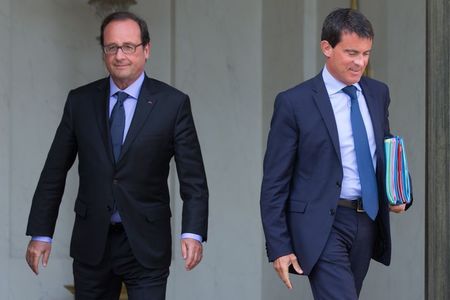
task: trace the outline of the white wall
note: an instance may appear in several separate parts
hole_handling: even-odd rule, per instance
[[[174,85],[190,95],[203,154],[210,192],[210,207],[209,240],[206,244],[204,260],[197,269],[188,274],[182,268],[179,252],[177,248],[169,292],[169,299],[260,299],[261,270],[260,269],[262,237],[260,233],[258,202],[262,156],[261,151],[261,116],[262,112],[261,93],[261,2],[257,0],[242,1],[238,0],[216,1],[183,0],[175,2],[175,33],[174,46],[175,52]],[[180,201],[176,201],[176,209],[179,214]],[[178,231],[180,218],[175,222]]]
[[[10,59],[11,53],[11,2],[6,0],[0,2],[0,39],[3,43],[0,43],[0,77],[0,188],[1,192],[0,201],[0,262],[3,271],[0,274],[0,297],[6,298],[10,281],[9,275],[11,268],[9,260],[10,246],[10,180],[10,164],[9,160],[10,152],[10,121],[9,112],[11,92],[9,88],[11,84],[10,76],[11,68],[11,63]]]
[[[8,253],[0,258],[3,263],[9,264],[8,281],[8,287],[1,290],[1,298],[8,299],[71,299],[70,294],[64,289],[63,285],[72,283],[71,262],[68,255],[68,250],[73,219],[73,205],[77,184],[77,180],[74,169],[70,172],[57,226],[50,262],[46,270],[37,277],[32,274],[25,262],[24,255],[29,238],[24,236],[28,214],[34,189],[57,125],[60,119],[63,106],[69,89],[90,81],[104,73],[100,59],[100,52],[96,40],[98,23],[88,5],[82,2],[76,3],[72,1],[40,1],[25,0],[11,2],[9,12],[9,26],[1,28],[9,28],[9,38],[7,44],[10,48],[8,60],[10,64],[6,89],[8,105],[7,111],[1,110],[2,115],[9,117],[8,136],[9,151],[7,155],[9,163],[8,196],[0,201],[9,203],[8,231],[10,239]]]
[[[409,164],[414,191],[414,204],[408,212],[402,215],[391,215],[391,226],[393,249],[391,266],[387,268],[377,263],[372,263],[361,297],[363,299],[404,299],[419,300],[424,299],[425,291],[424,281],[425,267],[425,171],[425,102],[425,77],[426,44],[425,31],[426,2],[419,0],[386,1],[377,3],[366,0],[361,5],[361,10],[367,13],[370,19],[374,21],[375,33],[374,50],[372,62],[374,77],[385,82],[389,85],[391,98],[390,113],[390,122],[391,132],[405,138]]]

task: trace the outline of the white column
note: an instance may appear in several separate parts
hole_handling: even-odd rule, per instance
[[[9,136],[7,158],[9,165],[9,220],[9,272],[1,272],[9,275],[9,285],[7,289],[8,295],[5,299],[73,299],[72,295],[62,286],[73,283],[72,261],[69,255],[69,246],[74,216],[73,207],[78,184],[76,164],[70,172],[67,181],[66,190],[59,213],[49,266],[36,277],[25,263],[24,256],[29,237],[24,236],[33,194],[49,148],[61,116],[63,106],[69,89],[76,87],[105,75],[101,60],[100,48],[96,38],[99,34],[99,22],[87,2],[61,1],[41,1],[25,0],[11,2],[11,26],[1,26],[11,35],[9,43],[1,43],[11,47],[8,57],[11,66],[7,76],[8,111],[10,119],[7,136]]]
[[[2,0],[0,3],[0,41],[0,64],[3,68],[0,68],[0,154],[0,190],[2,191],[0,199],[0,264],[3,270],[0,274],[0,298],[7,299],[10,291],[10,265],[9,261],[10,257],[10,197],[10,163],[9,159],[10,155],[10,124],[11,82],[10,78],[11,68],[11,63],[10,59],[11,53],[11,0]]]
[[[241,1],[237,0],[225,1],[204,1],[184,0],[175,2],[175,37],[173,46],[175,51],[174,84],[191,96],[192,106],[203,154],[210,192],[210,207],[209,240],[206,244],[203,262],[194,271],[186,272],[179,253],[179,245],[175,247],[175,255],[170,282],[169,299],[261,299],[261,280],[262,238],[258,204],[262,165],[261,142],[262,116],[261,13],[262,5],[260,0]],[[179,214],[181,202],[176,200],[176,210]],[[180,224],[177,216],[176,228],[179,233]]]
[[[385,1],[379,2],[365,0],[360,3],[360,10],[366,14],[373,24],[375,32],[374,46],[371,65],[374,78],[387,83],[390,88],[391,101],[390,110],[390,125],[392,134],[404,136],[415,199],[413,206],[405,214],[399,215],[391,214],[392,256],[392,265],[388,267],[372,262],[360,299],[424,299],[425,249],[425,150],[426,143],[425,130],[425,114],[426,52],[426,12],[425,2],[418,0]]]

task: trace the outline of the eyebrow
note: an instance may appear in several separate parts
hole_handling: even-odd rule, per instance
[[[345,52],[360,53],[366,53],[371,52],[371,49],[364,51],[359,51],[355,49],[350,48],[348,49],[344,49]]]

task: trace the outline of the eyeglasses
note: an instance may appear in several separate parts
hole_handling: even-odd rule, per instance
[[[121,49],[124,54],[132,54],[136,52],[136,48],[143,45],[145,43],[141,43],[137,45],[126,43],[121,46],[116,45],[114,44],[103,46],[103,52],[107,55],[113,55],[117,54],[118,50]]]

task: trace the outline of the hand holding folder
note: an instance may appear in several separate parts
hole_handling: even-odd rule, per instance
[[[409,204],[412,200],[411,189],[411,185],[408,168],[406,153],[403,138],[396,136],[384,139],[386,171],[386,178],[385,187],[388,200],[391,205]]]

